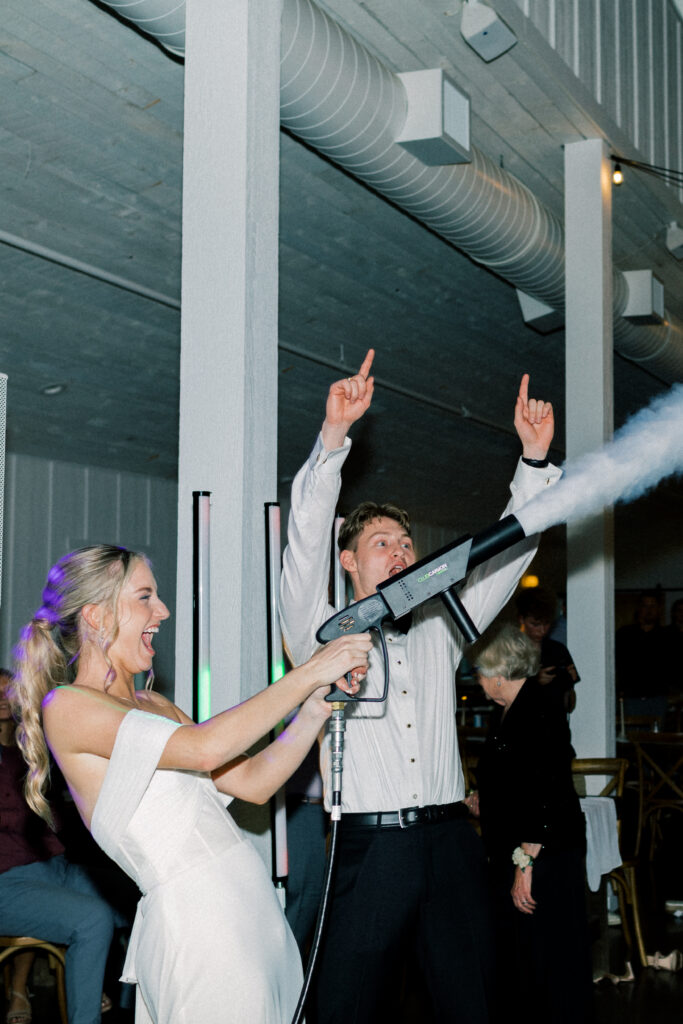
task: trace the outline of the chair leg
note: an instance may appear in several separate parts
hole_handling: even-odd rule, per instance
[[[627,894],[628,892],[626,882],[617,869],[609,874],[613,890],[617,896],[622,929],[628,957],[633,961],[633,955],[634,947],[633,938],[629,924],[629,918],[627,906]]]
[[[646,954],[640,916],[635,865],[627,863],[610,874],[611,880],[617,883],[617,891],[624,930],[624,936],[630,951],[634,949],[633,941],[630,929],[626,923],[626,906],[622,904],[623,896],[630,907],[635,935],[635,945],[640,963],[644,967],[648,966],[647,954]]]
[[[55,971],[58,1002],[61,1020],[61,1024],[68,1024],[68,1017],[66,996],[65,975],[65,962],[63,954],[52,946],[49,956],[49,965]]]
[[[639,746],[637,746],[638,772],[638,815],[635,846],[635,856],[639,857],[644,823],[644,776],[642,760],[642,754]]]
[[[640,960],[642,966],[647,966],[647,958],[642,931],[640,916],[635,869],[635,865],[629,865],[624,867],[624,872],[628,881],[629,889],[631,896],[631,901],[636,938]]]
[[[61,1020],[61,1024],[68,1024],[68,1017],[66,996],[65,979],[64,967],[60,964],[57,970],[57,994]]]
[[[653,862],[656,848],[658,841],[661,837],[660,813],[659,809],[654,809],[649,818],[650,834],[649,857],[650,862]]]
[[[618,898],[624,937],[631,958],[637,949],[639,963],[644,967],[648,966],[647,955],[645,949],[640,917],[636,878],[634,865],[621,865],[621,867],[610,873],[610,879]],[[635,936],[635,942],[628,920],[628,908],[630,908]]]

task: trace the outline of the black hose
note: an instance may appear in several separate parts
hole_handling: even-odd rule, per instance
[[[301,1024],[306,1001],[321,945],[322,936],[330,904],[331,883],[336,859],[336,853],[338,836],[339,820],[333,820],[331,824],[329,848],[328,849],[322,895],[319,907],[315,930],[303,984],[298,1003],[291,1024]]]
[[[325,925],[331,901],[330,896],[332,878],[335,865],[340,818],[335,816],[335,810],[340,813],[343,752],[343,731],[344,717],[342,709],[344,701],[337,706],[341,716],[341,729],[339,733],[340,750],[339,783],[335,784],[333,771],[332,810],[333,815],[330,825],[330,840],[328,849],[322,894],[319,907],[314,935],[299,1000],[291,1024],[301,1024],[306,1001],[320,950]],[[372,627],[379,635],[385,670],[385,680],[382,696],[374,698],[353,698],[353,702],[372,701],[384,701],[387,697],[389,685],[389,660],[386,641],[381,623]]]

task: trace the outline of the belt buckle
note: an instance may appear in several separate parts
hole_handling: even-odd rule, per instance
[[[407,828],[417,823],[416,819],[411,821],[409,820],[404,820],[404,815],[408,815],[416,812],[420,809],[416,806],[408,808],[400,808],[398,811],[399,826],[403,829]]]

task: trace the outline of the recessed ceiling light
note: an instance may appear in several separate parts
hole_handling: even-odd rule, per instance
[[[41,389],[42,393],[47,396],[55,396],[62,393],[67,389],[67,385],[63,383],[54,383],[47,385]]]

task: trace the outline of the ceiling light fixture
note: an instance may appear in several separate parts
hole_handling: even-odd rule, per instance
[[[525,589],[535,588],[539,586],[539,577],[533,574],[527,573],[521,577],[520,582],[520,587]]]
[[[676,187],[683,187],[683,171],[651,164],[640,161],[632,160],[616,154],[610,154],[610,158],[614,164],[613,181],[617,171],[621,172],[621,165],[638,170],[656,177]]]
[[[50,397],[58,395],[66,391],[67,385],[63,383],[53,383],[43,387],[41,390],[42,394]]]
[[[613,170],[612,177],[612,181],[615,186],[618,186],[622,184],[624,180],[623,172],[621,166],[619,162],[616,162]]]

